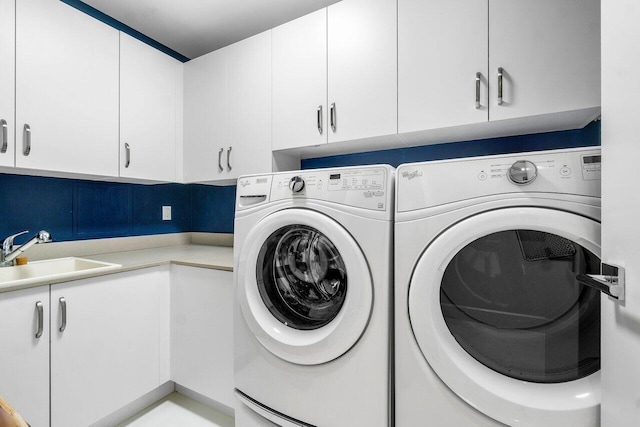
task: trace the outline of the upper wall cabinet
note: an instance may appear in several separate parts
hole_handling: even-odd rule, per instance
[[[16,135],[16,166],[23,168],[107,176],[118,176],[118,58],[119,50],[118,31],[59,1],[43,0],[17,0],[16,5]],[[1,19],[8,19],[3,13]]]
[[[271,31],[267,31],[188,62],[185,66],[184,176],[186,182],[215,182],[223,184],[234,183],[240,175],[269,172],[273,171],[271,144]]]
[[[560,128],[579,127],[598,114],[600,102],[600,17],[599,0],[450,0],[398,0],[399,37],[398,124],[399,132],[403,133],[465,125],[570,112],[564,119],[557,115],[538,120],[535,124],[539,132],[549,126]],[[511,130],[525,129],[521,126]]]
[[[396,0],[345,0],[273,29],[273,146],[275,150],[396,134],[397,130],[397,71]]]
[[[223,179],[227,176],[227,169],[224,163],[226,151],[229,150],[229,140],[227,126],[227,88],[226,79],[227,49],[224,48],[199,57],[186,63],[184,67],[184,178],[185,182],[196,182]]]
[[[272,171],[271,130],[271,31],[267,31],[227,47],[227,121],[229,141],[222,164],[226,171],[228,179],[236,179],[241,175]]]
[[[0,166],[14,166],[14,133],[15,129],[14,116],[15,100],[14,96],[15,90],[15,0],[0,0]]]
[[[272,29],[272,69],[273,109],[272,113],[273,133],[272,146],[274,150],[321,144],[327,142],[327,135],[332,131],[326,127],[328,122],[327,95],[327,8],[318,11]]]
[[[601,103],[600,94],[600,0],[489,0],[489,77],[495,84],[490,83],[490,120],[498,120],[598,107]]]
[[[344,0],[328,7],[328,86],[329,142],[342,141],[397,134],[397,0]]]
[[[176,144],[177,138],[181,138],[182,130],[179,125],[178,116],[182,112],[178,107],[182,101],[182,64],[171,57],[121,32],[120,40],[120,176],[144,180],[165,181],[176,181],[176,149],[181,146]]]
[[[399,39],[398,56],[398,89],[399,93],[398,116],[399,132],[408,132],[426,129],[432,129],[464,124],[484,122],[488,121],[487,90],[488,46],[487,42],[488,0],[398,0],[398,35]]]

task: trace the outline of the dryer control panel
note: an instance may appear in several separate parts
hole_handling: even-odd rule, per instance
[[[582,148],[580,149],[554,150],[548,151],[426,162],[401,165],[398,169],[397,202],[397,211],[402,212],[437,206],[486,196],[517,193],[552,193],[596,197],[600,197],[601,156],[599,148]]]

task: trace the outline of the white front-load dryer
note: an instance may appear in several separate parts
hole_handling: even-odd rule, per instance
[[[387,427],[390,422],[390,367],[392,350],[390,344],[392,273],[392,248],[394,185],[394,169],[388,166],[364,166],[358,167],[313,170],[240,177],[237,188],[234,245],[234,281],[236,286],[234,313],[234,353],[236,397],[236,426],[312,426],[333,427],[361,425]]]
[[[600,292],[577,281],[577,275],[600,273],[600,149],[590,148],[461,159],[401,165],[397,171],[395,234],[395,375],[396,427],[424,425],[443,426],[599,426],[600,384]]]

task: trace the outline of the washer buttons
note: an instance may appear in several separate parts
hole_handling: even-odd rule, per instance
[[[565,166],[560,169],[560,175],[566,177],[566,176],[570,176],[572,172],[570,168],[566,166]]]
[[[482,181],[486,180],[488,176],[485,172],[482,172],[478,174],[478,179]]]

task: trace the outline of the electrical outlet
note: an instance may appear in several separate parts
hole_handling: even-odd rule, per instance
[[[172,219],[171,212],[171,206],[162,206],[162,220],[164,221],[168,221]]]

